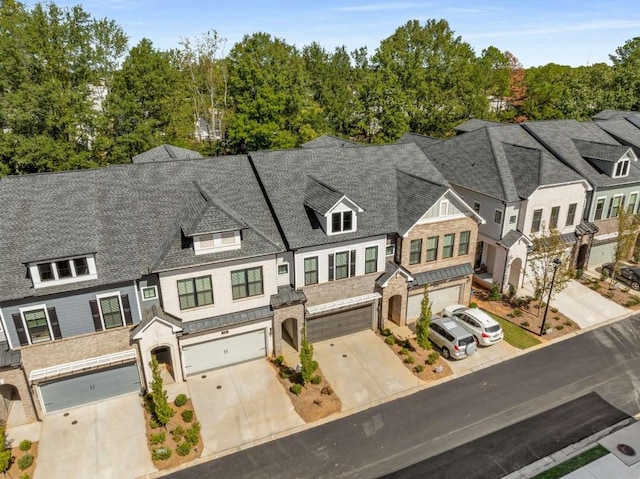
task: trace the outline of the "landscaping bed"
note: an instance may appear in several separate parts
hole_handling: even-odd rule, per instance
[[[440,354],[432,349],[425,349],[419,346],[415,338],[410,338],[405,340],[401,340],[390,334],[383,334],[377,333],[402,361],[402,362],[415,376],[424,381],[432,381],[452,375],[452,371],[446,360],[440,357]]]
[[[640,296],[632,292],[630,288],[621,282],[615,282],[612,289],[611,286],[610,279],[605,276],[598,278],[593,278],[586,276],[584,276],[578,280],[582,284],[597,292],[606,298],[629,309],[638,310],[640,309]]]
[[[549,307],[544,330],[551,329],[552,333],[547,335],[539,336],[544,314],[545,304],[530,297],[522,298],[510,298],[503,295],[501,299],[496,301],[488,300],[491,293],[487,290],[480,288],[476,286],[472,300],[479,307],[519,327],[539,341],[548,341],[560,336],[569,334],[580,329],[578,325],[553,307]]]
[[[170,469],[200,457],[203,449],[203,445],[200,433],[200,426],[196,418],[191,401],[181,394],[172,405],[175,412],[165,427],[159,426],[154,420],[147,407],[145,407],[145,420],[149,451],[155,467],[159,469]],[[168,455],[165,459],[159,458]]]
[[[299,374],[292,368],[285,363],[281,356],[270,362],[275,369],[277,379],[284,387],[298,415],[307,423],[313,422],[341,411],[342,405],[339,398],[324,377],[319,367],[315,369],[314,376],[319,378],[301,385]]]
[[[38,442],[33,442],[25,440],[11,449],[12,462],[6,473],[7,478],[25,479],[32,478],[36,465],[36,461],[38,449]],[[31,455],[31,459],[27,458]]]

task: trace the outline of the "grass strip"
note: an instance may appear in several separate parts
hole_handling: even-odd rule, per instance
[[[595,447],[587,450],[582,453],[535,476],[533,479],[556,479],[561,478],[578,469],[610,453],[607,449],[600,445],[596,445]]]
[[[488,314],[500,324],[504,333],[504,340],[513,346],[519,349],[526,349],[539,344],[542,342],[518,326],[490,312],[484,311]]]

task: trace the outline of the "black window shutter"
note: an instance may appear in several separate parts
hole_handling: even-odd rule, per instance
[[[25,329],[22,320],[21,313],[16,313],[12,315],[19,341],[21,346],[24,346],[29,344]]]
[[[130,304],[129,300],[128,295],[122,295],[121,298],[122,303],[124,312],[125,322],[128,325],[132,325],[133,323]]]
[[[329,281],[333,281],[334,279],[334,256],[333,254],[329,254],[328,259],[328,275]]]
[[[51,327],[53,333],[54,339],[62,339],[61,331],[60,328],[56,311],[55,307],[47,308],[47,311]]]
[[[351,250],[350,255],[350,276],[352,277],[356,275],[356,250]]]
[[[103,329],[99,311],[97,301],[93,300],[89,301],[93,319],[95,330],[96,331],[102,331]]]

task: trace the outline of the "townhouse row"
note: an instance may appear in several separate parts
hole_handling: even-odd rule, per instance
[[[397,145],[362,146],[325,136],[294,150],[252,152],[248,155],[202,158],[194,152],[166,145],[135,157],[133,164],[90,170],[0,178],[0,266],[0,419],[40,420],[44,415],[127,393],[144,391],[151,378],[149,363],[153,354],[176,383],[221,366],[281,353],[286,344],[298,350],[303,327],[312,343],[360,331],[417,321],[424,289],[427,284],[434,313],[451,303],[468,303],[473,278],[521,287],[534,233],[550,226],[559,229],[567,243],[567,257],[580,267],[605,261],[613,245],[612,225],[620,208],[637,209],[640,174],[636,158],[640,138],[633,113],[610,111],[607,118],[586,125],[574,122],[538,122],[522,125],[500,125],[474,121],[461,126],[459,136],[443,141],[408,133]],[[629,124],[635,129],[615,137],[606,128]]]

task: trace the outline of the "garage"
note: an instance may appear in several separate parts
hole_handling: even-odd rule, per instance
[[[266,339],[265,328],[255,331],[191,345],[182,346],[183,362],[187,376],[214,369],[266,356]]]
[[[613,260],[613,256],[615,243],[603,243],[605,244],[594,245],[592,246],[589,254],[588,267],[594,267]]]
[[[310,342],[314,343],[371,329],[372,325],[373,305],[368,303],[367,305],[307,319],[306,324],[307,332],[307,336]]]
[[[431,304],[431,309],[433,314],[439,314],[442,310],[445,307],[452,304],[460,303],[461,291],[461,285],[457,285],[451,287],[443,288],[436,290],[429,290],[429,297]],[[423,293],[422,293],[408,297],[407,318],[407,323],[415,322],[421,314],[421,304],[423,297]]]
[[[136,362],[125,365],[74,376],[60,380],[43,383],[39,385],[41,399],[46,413],[50,413],[103,400],[135,392],[139,393],[141,389],[141,383],[138,368]]]

